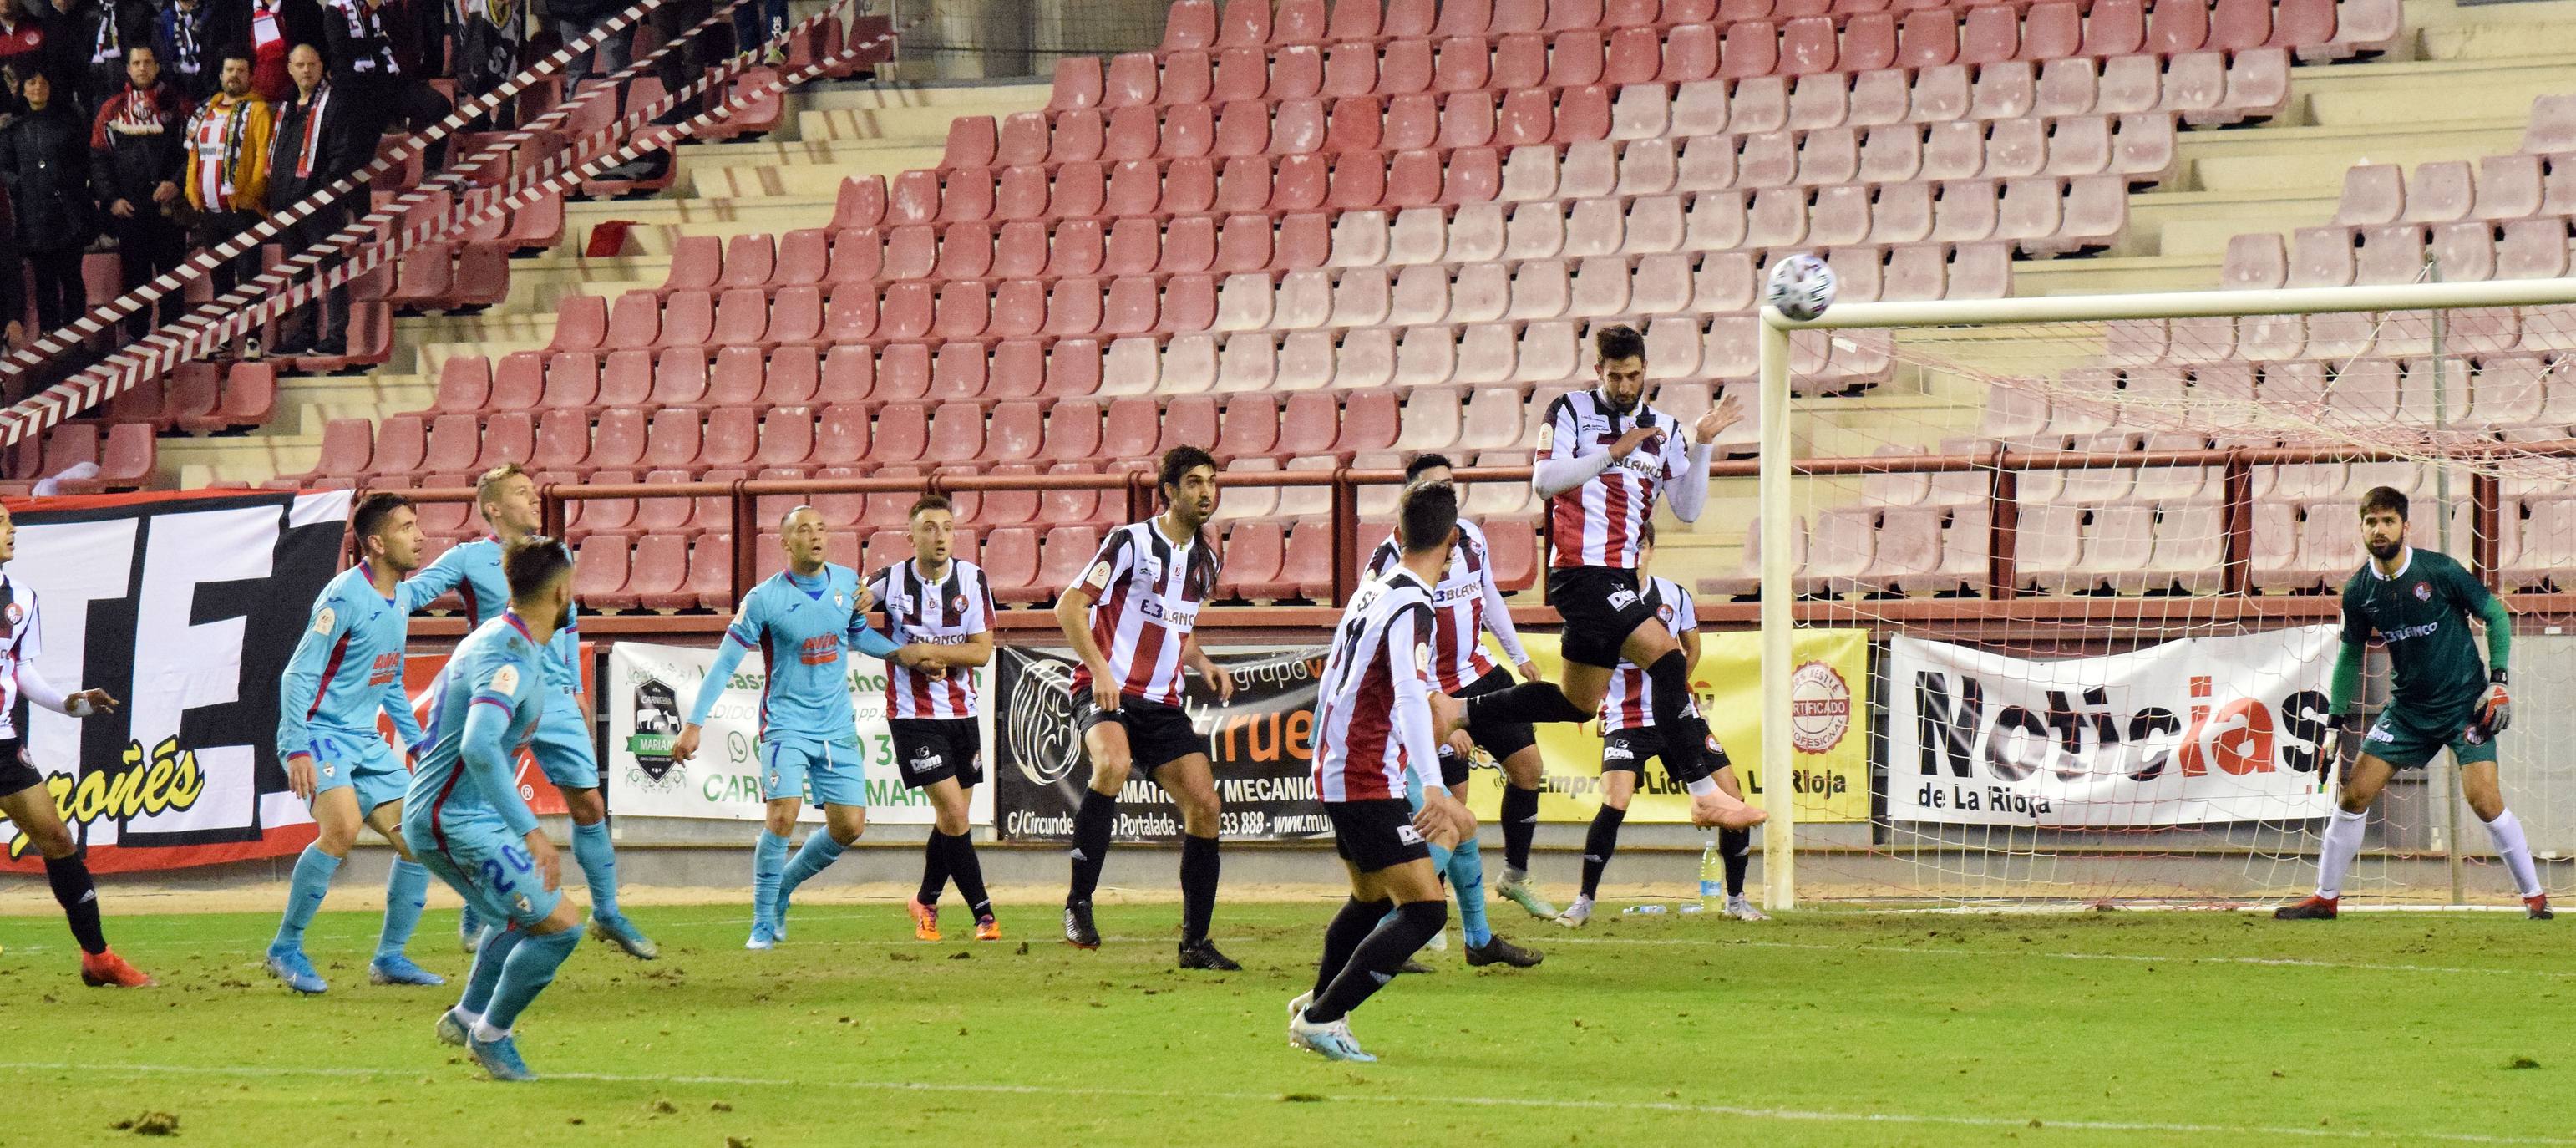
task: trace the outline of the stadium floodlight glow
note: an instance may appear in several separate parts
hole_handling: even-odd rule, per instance
[[[1762,309],[1759,342],[1758,479],[1759,537],[1747,541],[1759,548],[1762,708],[1759,774],[1767,821],[1763,848],[1765,899],[1773,909],[1794,907],[1797,890],[1794,852],[1797,835],[1792,783],[1791,693],[1794,581],[1797,552],[1793,540],[1791,404],[1792,334],[1801,331],[1950,328],[2391,312],[2439,312],[2486,308],[2534,308],[2576,305],[2576,277],[2281,289],[2054,296],[2022,298],[1837,303],[1812,320],[1796,321],[1767,306]]]

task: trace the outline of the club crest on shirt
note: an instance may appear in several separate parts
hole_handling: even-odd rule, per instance
[[[838,591],[834,592],[834,602],[836,607],[847,608],[848,604],[848,599],[846,593]]]
[[[952,596],[949,605],[949,611],[954,616],[962,616],[967,608],[967,598],[962,594]]]
[[[1430,674],[1432,669],[1432,657],[1431,648],[1428,643],[1417,643],[1415,651],[1415,664],[1417,672],[1426,676]]]
[[[1553,430],[1552,424],[1541,426],[1538,433],[1536,450],[1544,455],[1552,450]]]
[[[502,693],[514,693],[519,682],[518,667],[505,665],[494,674],[491,683],[493,689]]]
[[[1111,565],[1104,560],[1095,564],[1085,576],[1084,581],[1096,589],[1105,589],[1111,575]]]
[[[336,765],[326,764],[321,767],[321,776],[328,778],[336,776]]]
[[[19,625],[23,620],[25,612],[23,607],[19,602],[11,601],[6,606],[5,615],[7,624],[13,629]]]
[[[2431,594],[2429,583],[2419,582],[2413,585],[2413,594],[2420,601],[2429,601]]]
[[[327,635],[332,631],[336,624],[336,611],[332,607],[324,606],[316,613],[313,625],[313,633]],[[14,625],[16,608],[13,602],[11,620]]]

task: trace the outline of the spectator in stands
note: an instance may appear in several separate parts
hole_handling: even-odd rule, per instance
[[[325,0],[325,52],[335,90],[371,116],[378,134],[399,121],[415,132],[435,124],[452,112],[452,104],[426,82],[444,74],[449,0]],[[426,151],[427,166],[432,171],[445,167],[446,140],[440,140]]]
[[[765,43],[783,36],[788,26],[788,0],[743,0],[732,12],[738,53],[750,53]],[[786,56],[782,42],[770,47],[766,53],[764,62],[773,66],[784,63]]]
[[[15,237],[33,277],[37,318],[41,329],[54,330],[68,323],[82,311],[85,300],[81,253],[96,233],[89,184],[88,128],[74,110],[54,98],[51,79],[38,71],[27,77],[20,93],[28,109],[0,132],[0,184],[5,184],[13,208]]]
[[[454,30],[453,70],[461,96],[479,96],[495,90],[517,72],[520,50],[526,39],[527,12],[517,0],[461,0],[462,11]],[[506,128],[516,122],[506,101],[485,121],[487,127]]]
[[[195,245],[209,248],[231,240],[254,227],[266,214],[273,116],[270,106],[250,90],[251,51],[237,45],[219,51],[218,92],[195,111],[188,123],[184,193],[195,222]],[[218,295],[256,274],[261,264],[258,245],[254,245],[214,269],[211,286]]]
[[[685,85],[705,76],[708,69],[724,56],[723,43],[713,28],[666,52],[656,64],[656,74],[666,93],[678,93]],[[711,0],[668,0],[649,14],[647,19],[665,45],[677,41],[683,32],[708,19],[713,11]],[[668,171],[672,158],[669,149],[655,149],[623,164],[600,171],[600,178],[616,180],[656,180]],[[655,124],[675,124],[695,116],[706,100],[706,92],[694,97],[676,101],[671,108],[654,118]],[[757,0],[745,0],[746,6]]]
[[[155,51],[147,42],[127,48],[127,85],[98,110],[90,138],[92,192],[106,212],[105,228],[117,239],[125,289],[131,291],[175,266],[184,251],[183,237],[174,214],[181,199],[182,141],[191,103],[162,79]],[[184,308],[175,291],[169,297],[141,310],[129,320],[128,330],[137,340],[166,318],[175,320]]]
[[[83,88],[87,107],[100,108],[124,88],[129,78],[129,49],[153,46],[157,11],[153,0],[91,0],[79,43],[85,50]]]
[[[268,210],[278,212],[350,174],[374,159],[375,141],[371,120],[328,84],[322,56],[312,44],[298,44],[289,55],[289,71],[297,90],[277,108],[268,187]],[[350,296],[345,285],[330,289],[317,303],[309,303],[284,317],[276,350],[279,355],[345,355]],[[342,200],[326,206],[288,229],[288,243],[297,251],[323,241],[350,221],[350,201],[367,195],[363,184]]]
[[[555,23],[558,36],[565,45],[569,46],[622,11],[628,5],[622,0],[550,0],[548,10]],[[568,83],[576,83],[591,76],[613,74],[627,67],[632,61],[633,25],[604,38],[594,51],[572,56],[564,67]]]
[[[217,91],[221,51],[231,42],[212,4],[204,0],[173,0],[158,14],[154,42],[158,56],[165,61],[168,81],[194,101],[206,101]]]
[[[21,78],[42,68],[45,33],[42,19],[11,0],[0,0],[0,67],[12,67]]]
[[[88,35],[94,31],[95,0],[43,0],[36,9],[40,29],[40,66],[52,82],[57,103],[85,117],[96,107],[85,94],[89,45]]]
[[[210,0],[222,11],[229,11],[232,17],[224,23],[224,43],[248,43],[253,55],[252,90],[274,107],[281,108],[298,90],[289,73],[288,56],[293,45],[318,45],[325,42],[320,10],[312,0]]]

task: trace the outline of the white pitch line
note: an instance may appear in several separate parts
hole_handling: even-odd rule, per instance
[[[1748,940],[1705,940],[1678,938],[1561,937],[1553,944],[1662,946],[1723,948],[1740,947],[1802,951],[1896,955],[2001,958],[2030,958],[2160,964],[2191,964],[2195,963],[2384,972],[2451,974],[2501,974],[2565,978],[2576,977],[2576,969],[2444,966],[2331,961],[2300,958],[2221,955],[2088,953],[2021,950],[1923,948],[1881,945],[1844,945]]]
[[[1328,1095],[1324,1101],[1399,1106],[1449,1106],[1710,1116],[1783,1122],[2007,1129],[2040,1128],[2109,1133],[2176,1134],[2309,1138],[2323,1140],[2427,1142],[2487,1145],[2576,1146],[2576,1139],[2433,1131],[2383,1131],[2325,1127],[2216,1125],[2198,1123],[1989,1117],[1893,1112],[1848,1112],[1659,1101],[1574,1100],[1485,1096],[1398,1095]],[[725,1075],[572,1073],[547,1073],[542,1079],[665,1086],[700,1085],[802,1089],[827,1088],[864,1091],[1056,1096],[1077,1099],[1103,1096],[1196,1103],[1219,1100],[1255,1103],[1282,1102],[1279,1093],[1052,1086],[1027,1084],[795,1079]],[[200,1066],[58,1062],[0,1062],[0,1071],[236,1077],[363,1079],[417,1075],[423,1068]]]

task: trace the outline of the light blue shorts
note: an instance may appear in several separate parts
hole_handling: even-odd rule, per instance
[[[506,920],[525,929],[551,916],[563,894],[545,889],[542,872],[535,866],[520,837],[497,817],[449,814],[424,824],[406,824],[406,836],[421,863],[464,898],[486,920]]]
[[[536,761],[546,778],[561,790],[596,789],[601,786],[594,741],[578,710],[580,703],[577,693],[558,691],[548,696],[530,744]]]
[[[867,806],[863,760],[855,740],[843,743],[814,740],[777,741],[764,739],[760,745],[762,794],[765,801],[799,797],[814,805]]]
[[[380,806],[403,799],[412,775],[400,756],[383,737],[371,731],[364,734],[333,732],[310,732],[308,750],[315,762],[315,797],[328,790],[349,786],[354,788],[362,818]]]

